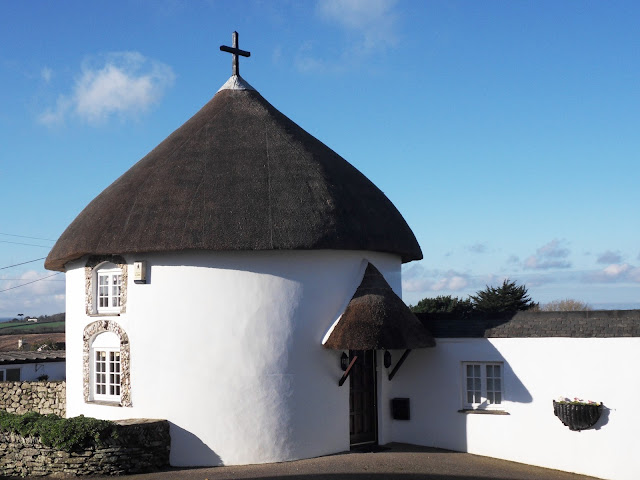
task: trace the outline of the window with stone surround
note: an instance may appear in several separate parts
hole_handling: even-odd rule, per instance
[[[503,362],[462,362],[463,391],[463,407],[466,409],[494,409],[502,407],[504,393],[503,386]]]
[[[83,394],[86,402],[106,402],[114,405],[127,407],[131,407],[130,362],[129,340],[127,334],[117,322],[110,320],[99,320],[86,326],[83,333]]]
[[[118,255],[101,255],[89,257],[85,269],[85,302],[87,315],[118,315],[126,312],[127,287],[128,277],[127,273],[128,269],[125,259]]]

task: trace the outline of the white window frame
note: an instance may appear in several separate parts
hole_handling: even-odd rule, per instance
[[[0,381],[6,382],[11,381],[21,381],[22,377],[21,372],[21,368],[19,367],[12,367],[6,366],[8,367],[1,367],[0,370]],[[18,380],[7,380],[7,371],[9,370],[17,370],[18,372],[18,376],[19,376]]]
[[[97,347],[92,349],[92,383],[91,387],[94,400],[111,402],[120,402],[122,386],[121,381],[122,376],[121,365],[121,354],[119,348]]]
[[[123,274],[122,269],[111,263],[106,263],[96,268],[95,279],[95,299],[96,311],[99,313],[120,313],[122,306]],[[106,295],[102,293],[104,288],[106,291]],[[103,305],[101,300],[106,300]]]
[[[462,362],[461,374],[462,380],[462,386],[461,391],[463,408],[471,410],[505,410],[504,366],[504,362]],[[495,366],[499,369],[497,375]]]
[[[122,393],[122,359],[120,338],[115,333],[107,331],[100,333],[94,337],[91,343],[90,354],[90,392],[89,399],[93,401],[101,401],[120,404]]]

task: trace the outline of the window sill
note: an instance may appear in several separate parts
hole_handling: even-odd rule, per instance
[[[462,409],[457,411],[460,413],[467,414],[475,414],[496,415],[510,415],[510,413],[504,410],[477,409]]]
[[[120,316],[121,314],[121,312],[112,312],[108,313],[104,312],[106,313],[98,313],[88,314],[89,317],[111,317]]]
[[[103,406],[122,407],[121,403],[118,401],[114,401],[94,400],[90,400],[85,403],[99,405]]]

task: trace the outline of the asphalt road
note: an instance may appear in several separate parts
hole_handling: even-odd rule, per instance
[[[130,480],[219,480],[244,479],[267,480],[285,478],[289,480],[376,480],[389,479],[412,480],[586,480],[595,478],[464,453],[403,444],[391,444],[372,452],[351,452],[303,460],[271,464],[201,468],[175,468],[161,472],[123,476],[116,478]],[[87,480],[113,478],[115,477],[82,477]]]

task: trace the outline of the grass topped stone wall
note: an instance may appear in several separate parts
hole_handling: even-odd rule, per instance
[[[169,424],[166,420],[135,419],[112,422],[82,416],[66,419],[53,415],[42,415],[32,412],[21,416],[0,411],[0,476],[39,476],[55,474],[88,475],[111,475],[157,471],[168,466],[170,445]]]

